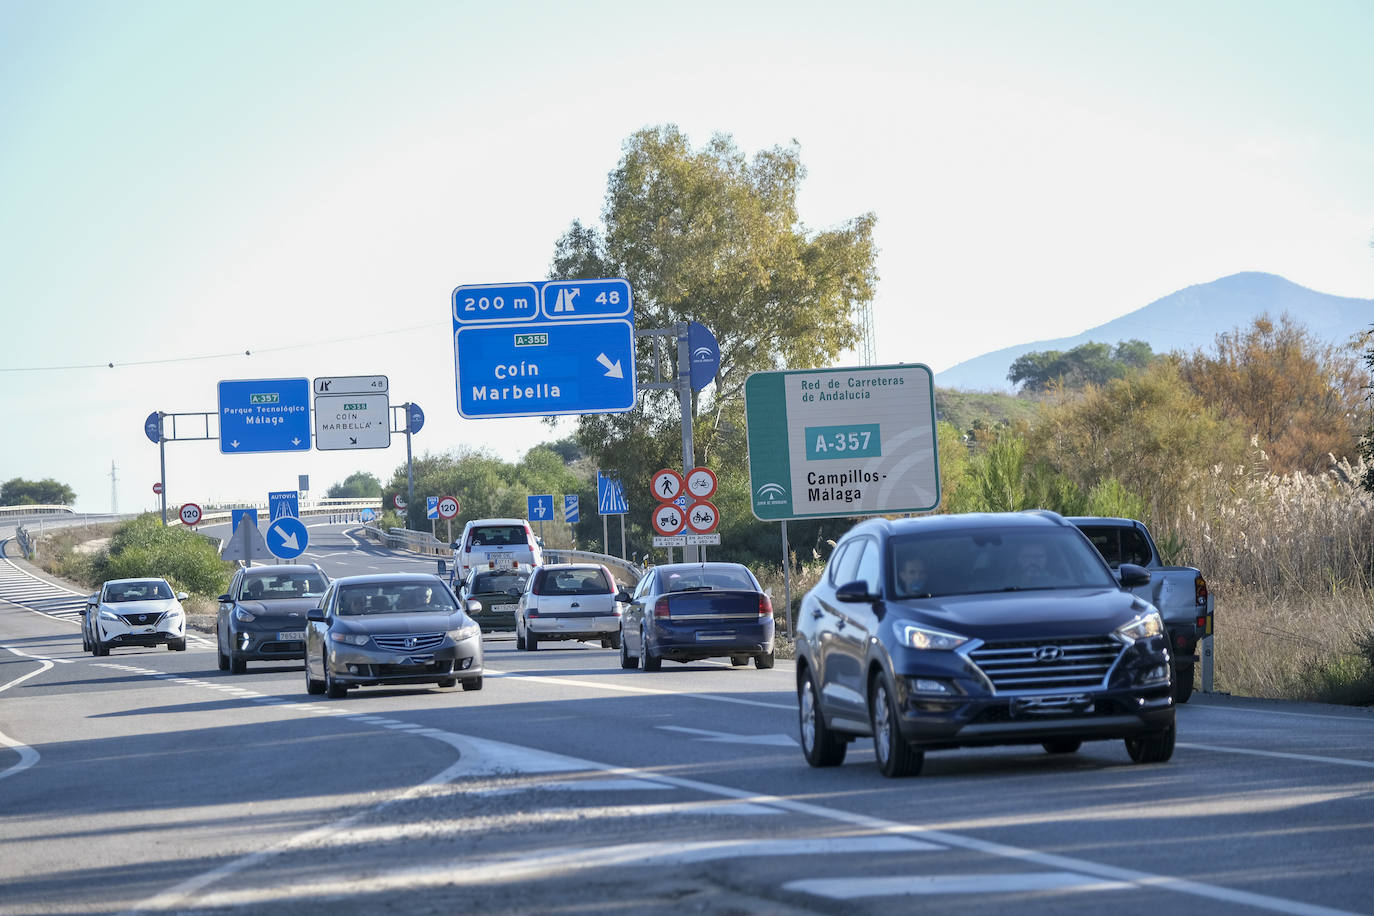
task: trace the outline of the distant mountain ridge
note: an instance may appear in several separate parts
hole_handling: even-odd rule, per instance
[[[1275,320],[1286,311],[1318,339],[1341,344],[1352,334],[1374,323],[1374,299],[1341,297],[1314,291],[1272,274],[1247,271],[1182,289],[1128,314],[1074,336],[1011,346],[963,361],[935,375],[936,386],[969,390],[1014,390],[1006,376],[1013,362],[1025,353],[1052,350],[1066,351],[1090,341],[1114,345],[1133,338],[1147,342],[1156,353],[1209,347],[1219,333],[1249,326],[1256,317],[1266,313]]]

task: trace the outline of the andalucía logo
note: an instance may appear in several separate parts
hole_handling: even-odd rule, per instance
[[[758,488],[755,494],[755,505],[787,505],[787,490],[778,483],[768,482]]]

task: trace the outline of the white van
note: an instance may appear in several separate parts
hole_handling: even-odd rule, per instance
[[[474,567],[503,568],[534,567],[543,564],[542,550],[528,522],[524,519],[506,518],[491,518],[468,521],[460,539],[452,543],[455,581],[464,581]]]

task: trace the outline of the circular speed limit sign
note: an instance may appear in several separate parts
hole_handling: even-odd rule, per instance
[[[673,536],[682,532],[686,523],[684,514],[677,506],[670,503],[659,505],[654,511],[652,517],[652,525],[657,533],[664,536]]]
[[[188,503],[181,506],[179,516],[184,525],[193,526],[200,522],[203,514],[200,505],[193,503]]]
[[[407,503],[404,497],[397,493],[393,498],[393,503],[396,509],[404,509],[407,507]]]
[[[452,519],[459,513],[459,502],[455,497],[441,497],[437,505],[437,510],[440,517],[444,519]]]

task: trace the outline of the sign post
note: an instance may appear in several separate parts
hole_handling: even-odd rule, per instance
[[[597,492],[598,514],[603,518],[603,549],[609,554],[607,515],[621,515],[622,548],[621,558],[626,559],[626,540],[624,518],[628,511],[628,503],[625,497],[623,485],[619,478],[605,476],[598,469],[597,476]]]

